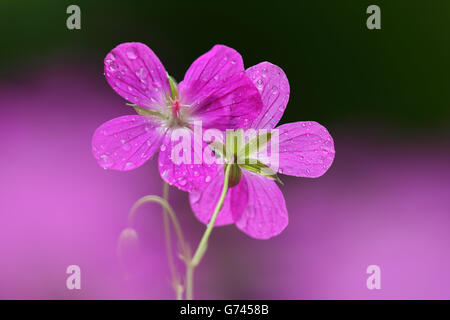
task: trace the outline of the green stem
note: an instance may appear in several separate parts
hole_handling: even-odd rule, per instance
[[[182,288],[176,268],[174,262],[172,251],[171,235],[170,226],[169,215],[166,208],[163,205],[163,220],[164,224],[165,240],[167,253],[168,263],[170,271],[171,277],[171,282],[174,289],[177,300],[181,300],[181,296],[180,292],[182,292]],[[163,185],[163,199],[168,203],[169,191],[169,186],[164,180]]]
[[[195,268],[201,261],[206,251],[209,237],[211,233],[213,228],[219,212],[222,207],[224,200],[228,190],[228,185],[230,172],[232,165],[226,166],[223,188],[218,202],[216,206],[211,219],[204,234],[203,235],[192,259],[186,265],[186,299],[191,300],[193,299],[193,284],[194,272]]]
[[[189,248],[185,241],[179,222],[172,208],[166,200],[158,196],[149,195],[141,198],[137,201],[135,203],[131,209],[128,218],[128,223],[130,227],[132,227],[136,210],[142,205],[148,202],[155,202],[161,205],[165,209],[172,221],[174,227],[175,233],[178,239],[182,253],[183,257],[186,261],[190,261],[190,253]]]

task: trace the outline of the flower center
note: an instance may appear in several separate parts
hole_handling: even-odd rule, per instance
[[[176,101],[172,101],[172,107],[171,105],[172,110],[171,108],[172,115],[174,118],[178,118],[179,116],[180,111],[181,107],[181,106],[178,100],[174,100]]]
[[[186,105],[182,104],[178,98],[174,99],[170,98],[170,102],[168,105],[169,113],[168,115],[169,121],[168,123],[169,127],[186,126],[190,127],[189,126],[190,118],[190,114],[188,109],[189,105]]]

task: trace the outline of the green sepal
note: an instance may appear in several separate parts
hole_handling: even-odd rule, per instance
[[[224,144],[218,141],[213,141],[209,143],[209,145],[214,153],[216,155],[225,159],[226,157],[226,148]]]
[[[253,159],[246,159],[256,163],[247,163],[250,161],[246,161],[246,163],[242,164],[240,164],[240,167],[249,171],[263,176],[278,182],[281,184],[283,184],[281,180],[279,178],[276,171],[275,171],[268,166],[261,162],[261,161]]]
[[[135,104],[133,104],[127,103],[126,105],[133,107],[137,113],[137,114],[142,115],[150,115],[157,116],[161,118],[164,118],[164,116],[160,113],[156,111],[145,108],[143,108]]]
[[[167,75],[170,87],[171,93],[171,97],[173,100],[178,99],[178,94],[177,83],[174,78],[167,73]]]
[[[227,164],[224,167],[224,172],[226,172],[226,169],[228,165],[232,166],[231,167],[229,175],[228,187],[231,188],[239,184],[240,181],[242,176],[242,171],[238,164]]]
[[[242,155],[244,159],[248,158],[252,154],[257,152],[269,142],[272,136],[272,132],[266,132],[268,133],[261,134],[257,136],[252,139],[239,151],[239,155]],[[265,139],[262,137],[266,136]]]
[[[238,162],[236,161],[238,153],[238,148],[242,144],[243,134],[243,129],[239,129],[235,130],[228,130],[227,129],[225,138],[226,144],[226,151],[227,161],[232,163],[234,163]]]

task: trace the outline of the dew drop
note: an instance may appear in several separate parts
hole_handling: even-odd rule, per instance
[[[182,186],[185,186],[187,184],[187,180],[183,177],[179,177],[178,180],[178,184]]]
[[[205,182],[210,182],[211,180],[211,176],[208,175],[205,179]]]
[[[109,156],[105,154],[104,154],[100,156],[101,162],[101,166],[105,169],[107,169],[113,166],[114,162],[112,158]]]
[[[272,89],[272,94],[275,94],[273,95],[278,94],[278,92],[279,92],[277,87],[275,86],[273,86]]]
[[[139,78],[141,82],[145,82],[148,75],[148,73],[146,69],[145,68],[141,68],[135,73],[138,78]]]
[[[108,65],[108,67],[110,71],[114,71],[117,70],[118,67],[117,66],[115,62],[111,61]]]
[[[164,144],[162,145],[161,145],[160,149],[163,153],[166,149],[166,146]]]
[[[132,162],[127,162],[125,165],[125,169],[128,169],[134,166],[134,163]]]
[[[129,48],[131,49],[126,52],[128,53],[126,53],[128,58],[132,60],[134,60],[138,57],[137,56],[135,49],[131,48]]]
[[[260,90],[263,86],[263,82],[262,79],[258,79],[257,82],[257,86]]]

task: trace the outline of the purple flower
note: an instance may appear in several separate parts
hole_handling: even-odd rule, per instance
[[[215,223],[216,226],[234,223],[241,230],[250,236],[259,239],[267,239],[280,233],[288,225],[288,216],[284,198],[276,183],[276,172],[293,176],[313,178],[323,175],[332,164],[335,155],[333,139],[325,128],[316,122],[296,122],[282,125],[277,127],[279,140],[278,149],[273,151],[278,153],[279,163],[272,175],[258,169],[270,169],[266,165],[261,163],[252,166],[235,164],[231,178],[238,178],[228,191]],[[290,90],[288,80],[282,69],[265,61],[248,69],[246,73],[260,92],[263,103],[263,109],[249,127],[256,129],[273,129],[281,118],[288,102]],[[218,166],[216,176],[200,191],[195,191],[190,193],[191,206],[198,219],[206,224],[211,220],[211,215],[218,200],[224,183],[224,166]]]
[[[171,159],[171,153],[176,141],[172,141],[171,136],[174,129],[183,130],[194,142],[192,129],[194,122],[201,121],[203,129],[214,128],[223,129],[247,127],[259,113],[262,107],[261,97],[251,80],[247,77],[240,54],[231,48],[221,45],[217,45],[196,60],[187,71],[183,81],[177,86],[167,73],[157,56],[146,45],[139,43],[123,43],[112,50],[105,58],[105,75],[109,84],[117,93],[130,102],[138,114],[119,117],[106,122],[95,131],[92,142],[93,154],[102,168],[125,171],[139,167],[160,149],[159,158],[159,168],[162,178],[170,184],[187,191],[199,188],[209,180],[210,173],[216,171],[215,164],[207,165],[202,162],[196,164],[192,158],[190,163],[175,164]],[[202,141],[202,147],[198,148],[192,143],[189,157],[193,158],[205,146]]]

